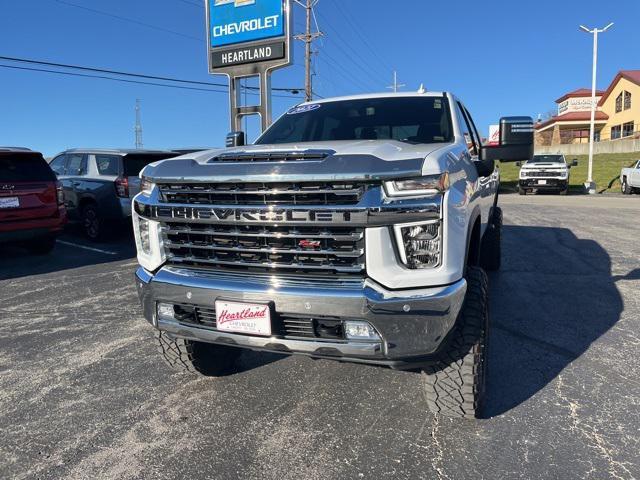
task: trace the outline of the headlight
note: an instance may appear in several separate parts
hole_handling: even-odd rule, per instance
[[[528,172],[524,171],[521,171],[520,173],[520,177],[522,178],[526,178],[528,176]]]
[[[442,174],[433,175],[409,179],[389,181],[385,183],[385,188],[388,195],[392,197],[401,196],[431,195],[444,192],[449,188],[449,176],[447,172]]]
[[[155,183],[148,178],[144,176],[141,177],[140,189],[142,193],[146,195],[150,195],[155,186]]]
[[[132,214],[138,261],[142,267],[150,271],[156,270],[164,263],[166,259],[159,229],[159,223],[140,217],[135,210]]]
[[[398,225],[394,227],[397,242],[401,260],[409,269],[436,268],[440,266],[442,258],[442,246],[441,223],[439,220],[426,223],[406,225]]]

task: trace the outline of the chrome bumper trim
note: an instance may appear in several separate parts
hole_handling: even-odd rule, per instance
[[[314,356],[333,357],[380,358],[381,346],[380,342],[350,342],[338,343],[322,341],[308,341],[296,340],[273,337],[260,337],[234,334],[183,325],[177,322],[160,319],[158,323],[158,329],[181,338],[210,343],[230,345],[252,349],[288,353],[296,353]]]
[[[196,271],[166,267],[159,270],[150,281],[145,281],[149,273],[141,269],[136,273],[138,292],[146,319],[156,327],[176,335],[191,338],[218,343],[237,341],[239,346],[324,356],[341,356],[365,359],[398,360],[432,354],[438,349],[456,322],[466,291],[465,279],[448,286],[416,290],[390,291],[369,280],[359,284],[354,283],[337,288],[322,284],[278,284],[278,276],[271,281],[265,281],[265,276],[220,275],[202,276]],[[178,304],[187,303],[211,308],[217,299],[253,303],[272,302],[276,314],[315,317],[329,317],[367,321],[377,330],[383,341],[374,348],[371,343],[336,343],[332,345],[321,339],[297,340],[286,338],[268,339],[235,335],[228,337],[220,332],[177,324],[157,323],[156,305],[159,301]]]

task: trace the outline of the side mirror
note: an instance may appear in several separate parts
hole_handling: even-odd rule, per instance
[[[528,161],[533,157],[534,151],[534,123],[532,117],[503,117],[500,121],[500,143],[496,146],[483,146],[481,152],[481,160],[498,160],[505,162]]]
[[[577,159],[573,159],[572,164],[571,162],[571,167],[575,167],[578,166],[578,161]]]
[[[522,166],[522,162],[520,161],[518,161],[514,164],[518,167],[521,167]]]
[[[475,161],[474,163],[479,177],[488,177],[492,175],[495,169],[495,161],[491,160]]]
[[[245,133],[241,131],[234,131],[236,132],[231,132],[227,135],[226,140],[226,147],[228,148],[244,146],[246,144],[245,139]]]

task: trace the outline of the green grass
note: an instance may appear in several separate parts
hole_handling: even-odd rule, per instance
[[[596,183],[598,192],[611,193],[620,193],[620,187],[619,176],[622,168],[632,166],[640,157],[640,152],[635,153],[613,154],[600,154],[594,156],[593,169],[593,176]],[[576,157],[578,161],[578,166],[571,169],[570,180],[570,190],[577,192],[583,190],[583,185],[587,178],[588,166],[588,155],[580,155],[578,156],[567,156],[567,161],[570,162]],[[513,192],[517,190],[519,168],[513,163],[500,163],[501,179],[501,191],[508,192]]]

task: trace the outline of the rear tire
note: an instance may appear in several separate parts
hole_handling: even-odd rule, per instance
[[[495,207],[493,210],[493,216],[489,225],[488,225],[482,241],[480,256],[480,266],[487,271],[496,271],[500,269],[501,265],[501,236],[503,221],[503,214],[501,208]]]
[[[425,381],[427,403],[431,412],[457,418],[480,418],[484,403],[486,388],[489,322],[488,303],[488,280],[484,271],[477,267],[468,267],[467,279],[467,290],[464,303],[447,349],[435,364],[424,369],[423,374]]]
[[[99,215],[97,205],[93,204],[88,204],[82,208],[81,215],[82,226],[85,236],[90,240],[95,242],[100,241],[103,237],[103,221]]]
[[[52,236],[50,237],[45,237],[31,240],[27,243],[26,247],[29,252],[36,255],[45,255],[50,254],[55,247],[56,243],[56,238]]]
[[[227,346],[217,345],[193,341],[180,338],[173,338],[161,331],[157,334],[158,342],[158,350],[167,364],[174,369],[184,373],[203,376],[224,376],[232,373],[237,360],[242,353],[241,349]]]

